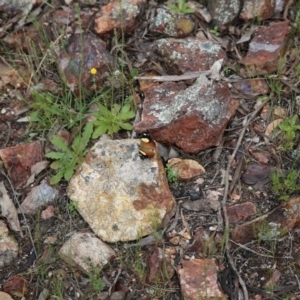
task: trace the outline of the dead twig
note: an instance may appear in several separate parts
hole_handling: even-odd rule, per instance
[[[201,75],[207,75],[211,74],[211,71],[197,71],[195,72],[189,72],[182,75],[175,75],[157,76],[139,76],[135,77],[135,79],[142,80],[152,80],[160,82],[179,81],[186,80],[195,79],[199,77]]]
[[[286,5],[284,10],[283,17],[284,20],[288,21],[287,15],[288,17],[288,12],[289,8],[293,5],[294,1],[295,0],[289,0],[289,1]]]
[[[250,248],[246,247],[246,246],[239,243],[234,242],[236,241],[230,240],[230,242],[231,242],[243,249],[244,249],[256,255],[263,257],[275,259],[277,258],[284,259],[293,259],[293,257],[291,256],[278,257],[274,257],[274,255],[269,255],[260,253],[255,251]]]
[[[248,292],[245,283],[239,274],[236,268],[232,257],[230,253],[229,242],[229,222],[226,205],[229,189],[229,176],[231,165],[238,151],[246,131],[248,127],[252,121],[267,102],[273,97],[272,93],[267,99],[260,104],[250,116],[247,121],[240,135],[234,150],[228,161],[225,176],[225,183],[224,194],[223,199],[221,204],[223,212],[224,223],[225,227],[224,234],[224,238],[226,250],[226,256],[229,264],[236,274],[239,280],[239,283],[242,288],[244,296],[244,300],[249,300]]]

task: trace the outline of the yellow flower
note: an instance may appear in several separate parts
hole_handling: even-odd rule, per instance
[[[95,68],[91,68],[90,71],[91,74],[94,75],[97,73],[97,69]]]

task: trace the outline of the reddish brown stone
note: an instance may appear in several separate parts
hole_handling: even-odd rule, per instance
[[[205,255],[211,255],[217,251],[217,249],[214,238],[214,234],[207,230],[203,228],[201,228],[196,231],[193,240],[193,244],[189,245],[185,252],[186,253],[196,252],[197,253],[202,253]]]
[[[125,33],[129,33],[133,32],[136,26],[136,20],[145,4],[145,0],[127,0],[123,1],[115,0],[102,7],[100,11],[96,16],[94,29],[99,35],[103,35],[112,34],[114,30],[121,31],[121,30]]]
[[[233,83],[233,87],[239,92],[247,95],[256,96],[262,94],[268,94],[270,90],[268,85],[266,81],[263,79],[244,79],[246,80],[241,80],[237,82]]]
[[[7,281],[3,284],[3,288],[4,292],[9,293],[7,294],[13,295],[19,297],[23,297],[27,295],[28,293],[28,283],[25,279],[18,275],[16,275],[8,281]]]
[[[247,202],[239,204],[238,204],[231,206],[227,208],[227,212],[229,220],[229,222],[237,222],[244,221],[248,219],[255,214],[256,214],[256,206],[251,202]]]
[[[210,81],[202,75],[197,82],[193,85],[184,90],[184,84],[171,82],[153,85],[151,89],[144,91],[145,95],[145,99],[143,108],[142,119],[135,127],[136,132],[142,132],[148,130],[153,138],[159,142],[169,145],[175,145],[185,151],[191,153],[197,153],[212,146],[218,145],[228,122],[238,106],[238,102],[231,98],[230,90],[226,84]]]
[[[242,176],[243,181],[247,184],[252,185],[257,183],[260,182],[269,180],[271,172],[271,167],[266,165],[260,165],[256,163],[250,163]]]
[[[258,235],[277,234],[272,232],[272,228],[275,228],[276,231],[281,234],[285,234],[290,231],[300,226],[300,197],[295,197],[283,203],[279,206],[267,214],[248,222],[234,228],[231,232],[231,236],[232,240],[238,243],[244,244],[249,242],[254,239],[258,238]]]
[[[197,176],[201,175],[205,173],[205,169],[196,161],[189,159],[172,158],[168,161],[168,165],[172,168],[176,170],[178,173],[178,179],[181,180],[188,180],[196,176]]]
[[[227,296],[220,289],[218,285],[218,280],[217,276],[218,268],[216,261],[213,259],[195,259],[191,260],[181,260],[181,266],[177,268],[180,280],[181,292],[183,296],[184,300],[194,300],[201,299],[212,300],[227,299]]]
[[[281,55],[281,52],[287,40],[289,32],[290,32],[289,21],[285,21],[283,22],[277,22],[267,27],[264,26],[257,29],[253,38],[249,46],[249,50],[246,56],[240,62],[245,65],[245,69],[241,70],[241,75],[257,75],[262,74],[271,73],[279,69],[279,59]]]
[[[35,141],[30,143],[20,145],[13,147],[0,150],[0,155],[2,159],[7,170],[11,180],[15,188],[21,187],[22,185],[26,183],[31,174],[31,168],[34,164],[43,160],[44,158],[43,150],[39,141]]]
[[[248,0],[244,0],[243,4],[243,8],[240,14],[240,18],[246,21],[248,21],[254,18],[258,18],[261,20],[272,18],[277,12],[281,12],[283,9],[288,0],[282,0],[276,1],[264,0],[258,1]]]
[[[79,95],[85,89],[89,91],[92,90],[100,89],[105,81],[110,75],[113,65],[113,58],[103,45],[100,39],[89,33],[85,33],[83,34],[75,34],[71,37],[67,46],[60,54],[58,64],[60,74],[62,78],[76,95]],[[96,69],[96,74],[91,74],[91,70],[92,68]]]
[[[157,247],[156,246],[153,252],[149,257],[147,265],[148,265],[149,272],[147,278],[147,283],[152,284],[161,281],[162,278],[161,278],[163,263],[163,251],[161,248]]]
[[[241,7],[241,2],[238,0],[210,0],[207,7],[209,12],[210,12],[212,19],[212,25],[214,26],[216,25],[220,27],[220,29],[224,29],[231,22],[237,17]]]
[[[226,58],[226,53],[222,50],[221,46],[209,40],[201,39],[193,37],[189,37],[184,39],[179,39],[169,38],[156,40],[153,44],[152,49],[152,57],[155,56],[161,61],[162,61],[169,74],[175,75],[173,74],[179,75],[189,71],[202,71],[209,70],[215,61]]]
[[[159,34],[163,34],[164,36],[175,37],[179,38],[184,37],[190,34],[194,30],[195,24],[191,17],[189,15],[179,14],[172,14],[169,10],[161,8],[157,8],[157,14],[154,19],[152,19],[149,27],[149,31],[153,33]]]
[[[276,1],[263,0],[261,1],[245,0],[243,6],[243,8],[240,14],[240,18],[246,21],[250,20],[256,17],[263,20],[268,19],[274,16],[275,12]]]

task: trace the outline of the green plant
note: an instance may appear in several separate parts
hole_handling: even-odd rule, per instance
[[[98,293],[102,291],[104,289],[105,285],[104,281],[101,279],[100,275],[101,271],[97,270],[93,270],[88,274],[91,286],[93,291]]]
[[[268,222],[264,220],[255,226],[254,230],[256,234],[258,240],[258,244],[262,244],[262,241],[269,245],[269,249],[274,257],[276,251],[277,245],[279,239],[283,234],[280,230],[280,224],[273,222]]]
[[[88,150],[84,148],[86,148],[91,137],[93,129],[92,123],[88,123],[85,127],[83,133],[76,136],[75,137],[70,148],[62,139],[60,136],[53,136],[50,140],[52,144],[58,148],[62,152],[50,152],[45,155],[47,157],[55,160],[50,167],[58,172],[50,179],[50,184],[56,184],[63,178],[68,181],[72,176],[77,165],[82,162]]]
[[[168,3],[167,5],[171,12],[174,13],[185,14],[194,13],[194,9],[189,8],[188,4],[184,1],[186,0],[177,0],[177,5],[172,3]]]
[[[300,190],[299,183],[297,182],[298,176],[298,174],[296,170],[291,170],[286,174],[281,171],[277,172],[272,170],[271,174],[272,188],[271,188],[274,195],[278,196],[280,200],[288,200],[293,193]]]
[[[209,31],[216,36],[219,36],[220,34],[219,30],[218,32],[218,28],[216,25],[214,28]]]
[[[279,148],[280,150],[285,151],[291,150],[293,149],[295,145],[296,133],[300,129],[300,125],[297,125],[297,121],[298,117],[299,116],[295,115],[293,117],[285,119],[284,121],[280,123],[279,128],[282,132],[283,137],[282,140],[281,145]]]
[[[134,127],[127,121],[134,117],[135,113],[132,111],[129,102],[123,106],[118,105],[120,104],[115,104],[109,109],[103,105],[99,103],[99,111],[95,112],[94,115],[98,119],[92,123],[96,128],[92,136],[93,139],[97,138],[103,134],[106,133],[110,134],[118,132],[121,129],[130,130]]]
[[[281,100],[281,96],[283,89],[283,85],[280,79],[276,78],[272,78],[268,77],[270,78],[266,78],[266,80],[270,88],[271,92],[271,94],[275,94],[273,95],[277,96],[279,104],[280,105]]]
[[[74,201],[70,201],[67,206],[68,206],[68,208],[72,216],[75,217],[78,215],[78,202]]]
[[[29,103],[30,107],[32,111],[29,116],[29,119],[31,123],[31,127],[35,130],[43,132],[48,131],[53,128],[55,124],[58,124],[69,129],[71,129],[75,126],[79,125],[83,118],[88,108],[87,106],[81,105],[81,101],[73,101],[70,93],[67,93],[63,98],[57,95],[54,95],[50,93],[44,93],[32,92],[33,101]]]
[[[178,184],[178,170],[175,170],[177,169],[171,167],[171,166],[167,164],[165,169],[166,171],[167,178],[169,183],[174,184],[176,187]]]

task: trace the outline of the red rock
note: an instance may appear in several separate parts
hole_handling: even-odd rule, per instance
[[[208,4],[207,8],[210,13],[212,18],[212,23],[210,23],[214,26],[216,25],[220,27],[220,29],[225,29],[227,25],[231,22],[237,17],[241,7],[241,2],[238,0],[211,0],[207,2]]]
[[[161,275],[163,263],[163,251],[161,248],[157,247],[156,247],[153,252],[149,257],[147,265],[149,270],[149,272],[147,276],[147,283],[152,284],[157,282],[161,280]]]
[[[203,228],[199,228],[195,233],[192,244],[188,246],[188,247],[185,252],[186,253],[196,252],[197,253],[202,253],[205,255],[211,255],[217,251],[216,245],[214,239],[214,235],[209,231]]]
[[[53,217],[55,213],[55,209],[53,205],[49,205],[46,209],[42,211],[41,216],[42,219],[45,220],[50,218]]]
[[[263,152],[259,149],[257,149],[253,146],[254,147],[249,147],[248,152],[261,164],[267,164],[269,162],[271,155],[269,152]]]
[[[260,78],[256,79],[247,79],[238,81],[233,83],[233,87],[239,92],[247,95],[256,96],[262,94],[268,94],[270,90],[268,85],[266,81],[263,79],[258,79]]]
[[[229,120],[236,110],[238,106],[238,102],[232,98],[229,88],[226,84],[210,81],[202,75],[195,84],[184,90],[185,86],[181,83],[167,82],[160,84],[157,83],[147,90],[143,90],[145,97],[141,122],[137,123],[134,129],[138,132],[142,132],[149,130],[151,136],[157,141],[169,145],[174,145],[187,152],[196,154],[200,151],[219,144],[222,138],[225,129]]]
[[[219,289],[217,277],[218,267],[215,259],[195,259],[191,260],[181,260],[181,266],[177,267],[180,281],[181,290],[184,300],[194,300],[201,299],[212,300],[227,299],[227,296]]]
[[[113,66],[113,58],[103,45],[100,39],[93,35],[88,33],[82,34],[74,34],[70,39],[66,48],[67,49],[62,50],[59,56],[58,63],[59,71],[62,78],[74,93],[78,95],[85,89],[89,91],[99,89],[110,75],[111,70]],[[91,74],[91,69],[96,69],[96,74]]]
[[[228,207],[227,208],[227,212],[229,220],[230,223],[244,221],[248,219],[255,214],[256,214],[256,206],[251,202],[243,202],[245,203],[238,204]]]
[[[156,40],[152,46],[152,57],[156,57],[163,62],[165,67],[169,74],[175,75],[180,75],[189,71],[202,71],[209,70],[215,61],[226,58],[226,53],[222,50],[221,46],[209,40],[192,37],[190,37],[183,39],[179,39],[169,38]]]
[[[196,161],[189,159],[171,158],[173,159],[168,160],[168,164],[171,168],[175,169],[178,173],[178,179],[181,180],[188,180],[193,178],[193,177],[201,175],[205,173],[205,169]]]
[[[275,12],[276,1],[272,1],[266,0],[261,1],[245,0],[244,3],[243,8],[240,14],[240,18],[246,21],[250,20],[256,17],[263,20],[271,18],[274,16]]]
[[[38,162],[42,161],[44,158],[42,147],[39,141],[33,141],[33,142],[26,144],[19,145],[14,147],[3,149],[0,150],[0,155],[2,159],[7,170],[11,180],[15,188],[21,187],[22,185],[26,183],[31,174],[31,167]]]
[[[279,66],[279,59],[281,56],[281,52],[288,38],[288,35],[290,31],[289,22],[285,21],[283,22],[277,22],[267,27],[265,26],[258,28],[254,34],[254,37],[250,43],[248,52],[246,56],[240,62],[245,65],[245,68],[241,70],[241,74],[246,76],[264,74],[268,74],[278,70]]]
[[[276,230],[282,234],[286,233],[296,228],[299,228],[300,220],[300,197],[295,197],[283,203],[279,206],[267,214],[243,224],[236,227],[231,231],[231,236],[232,240],[238,243],[244,244],[249,242],[254,239],[257,239],[259,234],[270,232],[272,228],[277,227]],[[264,228],[264,232],[262,232]]]
[[[23,297],[27,295],[28,293],[28,283],[25,279],[18,275],[16,275],[8,281],[7,281],[3,284],[3,288],[4,292],[9,293],[7,294],[13,295],[19,297]]]
[[[100,11],[96,14],[94,30],[100,35],[105,35],[113,33],[115,29],[124,33],[131,33],[135,30],[136,26],[136,20],[143,8],[145,4],[145,0],[125,0],[120,2],[119,0],[115,0],[101,7]]]
[[[266,165],[260,165],[256,163],[250,163],[247,167],[246,171],[244,172],[242,176],[242,180],[247,184],[252,185],[258,183],[258,182],[267,181],[270,179],[271,169],[271,167]]]
[[[276,14],[274,13],[280,12],[282,11],[284,6],[287,2],[287,0],[272,1],[268,0],[255,1],[251,0],[244,0],[243,4],[243,8],[240,14],[240,18],[246,21],[248,21],[254,18],[257,18],[261,20],[265,20],[271,18]]]
[[[157,15],[152,19],[149,28],[149,32],[156,34],[163,34],[164,36],[175,37],[179,38],[184,37],[190,34],[194,30],[195,24],[193,20],[189,15],[179,14],[173,14],[168,9],[158,8],[156,11]]]

